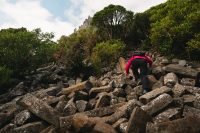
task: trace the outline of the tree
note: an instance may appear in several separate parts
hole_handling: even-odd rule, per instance
[[[42,65],[52,60],[52,55],[56,49],[56,43],[55,43],[51,40],[54,34],[50,33],[42,33],[40,29],[37,29],[33,31],[28,31],[28,30],[24,28],[15,29],[9,28],[11,29],[4,29],[0,31],[0,66],[6,67],[12,71],[13,71],[13,75],[18,76],[22,76],[30,71],[35,69],[41,65]]]
[[[85,75],[91,73],[91,70],[87,71],[87,64],[84,64],[84,61],[89,59],[91,55],[93,47],[96,45],[97,39],[96,28],[92,27],[88,27],[88,28],[78,30],[69,36],[62,36],[59,41],[59,47],[58,54],[60,58],[60,61],[65,64],[65,66],[67,69],[66,73],[70,76],[78,76],[81,74]]]
[[[142,40],[146,39],[149,35],[150,24],[149,17],[147,13],[138,13],[134,15],[134,18],[132,24],[133,22],[132,26],[131,31],[128,35],[126,41],[126,43],[132,47],[133,45],[137,45],[141,44]]]
[[[168,55],[174,55],[179,57],[186,58],[188,57],[188,51],[190,56],[191,57],[195,57],[197,60],[196,55],[200,56],[198,55],[200,54],[195,54],[200,50],[195,46],[198,46],[197,34],[200,32],[200,23],[199,25],[200,17],[200,12],[199,14],[200,8],[199,9],[200,3],[200,1],[196,0],[168,0],[167,2],[154,7],[144,12],[148,14],[150,21],[150,30],[149,37],[146,38],[146,40],[150,40],[151,44],[157,49],[161,52]],[[194,52],[191,52],[191,48],[192,50]]]
[[[106,7],[102,10],[96,13],[95,14],[92,20],[92,24],[98,28],[98,32],[99,32],[102,38],[107,39],[122,39],[126,38],[128,34],[131,30],[133,17],[133,12],[129,11],[128,11],[123,7],[119,5],[112,5],[112,4]]]

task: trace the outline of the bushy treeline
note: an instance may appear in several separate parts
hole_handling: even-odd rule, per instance
[[[51,41],[53,34],[51,33],[42,33],[40,29],[37,29],[32,31],[28,31],[28,30],[24,28],[15,29],[9,28],[11,29],[4,29],[0,31],[0,87],[9,86],[12,84],[11,80],[17,78],[17,79],[21,78],[25,75],[34,70],[40,66],[53,60],[52,55],[55,51],[57,46],[55,42]]]

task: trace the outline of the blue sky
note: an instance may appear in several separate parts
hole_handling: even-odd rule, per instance
[[[69,35],[73,33],[74,29],[79,27],[88,16],[93,16],[96,11],[102,10],[106,6],[110,4],[114,4],[123,6],[128,10],[135,12],[143,12],[151,7],[167,1],[168,0],[0,0],[0,29],[11,28],[17,28],[24,27],[30,30],[37,28],[41,28],[43,32],[53,32],[55,35],[54,41],[58,39],[63,35]]]
[[[70,9],[70,4],[71,4],[70,0],[42,0],[42,4],[41,5],[48,10],[53,14],[58,17],[62,20],[67,20],[67,17],[65,15],[65,9],[66,11],[69,7]]]

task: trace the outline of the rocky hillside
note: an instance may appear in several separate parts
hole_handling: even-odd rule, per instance
[[[121,57],[115,70],[104,69],[105,74],[100,77],[91,77],[85,81],[80,78],[72,79],[64,75],[65,68],[53,64],[47,67],[38,69],[36,72],[29,76],[27,76],[25,81],[18,84],[15,88],[11,89],[8,93],[0,95],[0,133],[72,133],[76,132],[91,133],[139,133],[143,132],[152,133],[158,133],[162,132],[169,133],[195,133],[200,132],[200,96],[199,79],[200,66],[194,65],[184,60],[180,60],[176,59],[170,60],[162,56],[155,54],[150,54],[154,59],[154,65],[149,76],[151,91],[144,94],[140,84],[139,86],[133,79],[126,79],[123,73],[125,60]]]

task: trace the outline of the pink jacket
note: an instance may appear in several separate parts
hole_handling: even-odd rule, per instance
[[[127,75],[129,73],[129,69],[132,63],[132,61],[134,61],[136,59],[140,58],[141,59],[145,59],[143,60],[147,61],[147,64],[148,62],[151,67],[152,65],[152,60],[149,56],[145,55],[146,56],[133,56],[129,59],[127,64],[126,65],[125,70]]]

